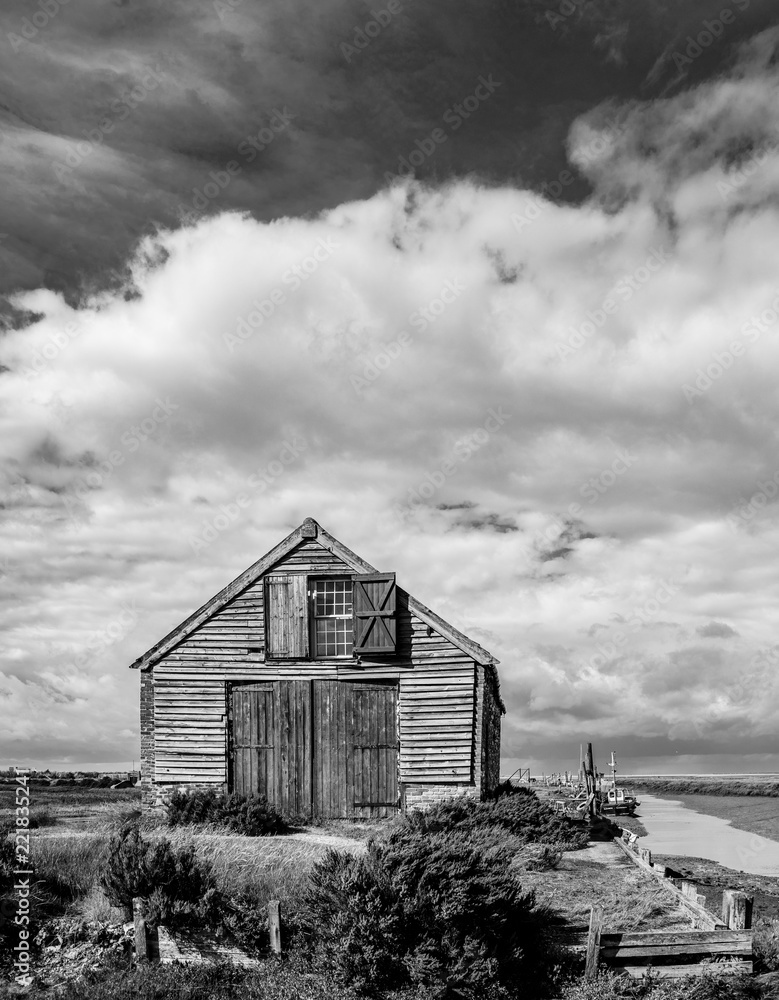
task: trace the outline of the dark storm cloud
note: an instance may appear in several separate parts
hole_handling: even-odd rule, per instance
[[[584,180],[566,171],[565,140],[572,119],[606,99],[646,98],[700,80],[720,69],[733,44],[770,22],[771,3],[736,0],[731,22],[694,41],[723,9],[721,0],[642,5],[629,13],[610,0],[590,0],[563,16],[571,6],[547,0],[484,0],[414,0],[364,33],[380,4],[353,0],[297,0],[279,7],[236,0],[126,0],[122,2],[17,0],[0,9],[0,163],[3,171],[0,291],[41,286],[65,290],[113,282],[135,240],[158,225],[176,226],[183,213],[246,209],[259,219],[306,213],[370,195],[413,162],[416,175],[434,181],[472,174],[493,182],[515,181],[575,200],[585,192]]]

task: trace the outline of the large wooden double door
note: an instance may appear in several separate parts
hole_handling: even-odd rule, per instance
[[[283,680],[233,685],[230,694],[230,764],[231,788],[242,794],[260,793],[279,809],[292,816],[339,817],[380,817],[395,814],[398,806],[398,784],[397,687],[394,683],[324,680]]]

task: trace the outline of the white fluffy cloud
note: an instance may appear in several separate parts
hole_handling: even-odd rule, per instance
[[[778,539],[775,370],[779,367],[779,284],[773,252],[779,237],[779,75],[769,59],[777,38],[766,34],[749,45],[732,76],[669,100],[598,111],[572,128],[569,155],[596,186],[591,200],[577,208],[557,206],[528,191],[455,183],[440,189],[400,186],[308,219],[284,218],[268,225],[233,213],[147,239],[136,254],[133,287],[73,309],[52,291],[24,293],[17,302],[39,318],[0,340],[5,405],[0,416],[0,457],[4,468],[0,618],[5,635],[0,684],[7,705],[2,754],[24,759],[131,759],[137,677],[124,666],[309,514],[499,656],[507,706],[505,752],[516,758],[565,734],[604,733],[734,754],[777,731],[776,680],[757,654],[771,647],[779,574],[769,555]]]

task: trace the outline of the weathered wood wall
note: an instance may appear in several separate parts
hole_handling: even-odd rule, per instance
[[[472,658],[409,611],[407,594],[398,588],[397,632],[399,654],[390,662],[372,661],[367,654],[359,666],[350,660],[290,660],[266,664],[264,577],[252,584],[153,666],[155,743],[154,778],[157,783],[221,784],[227,780],[227,692],[229,683],[319,678],[323,680],[398,679],[399,779],[407,783],[472,783],[475,768],[481,772],[481,750],[475,759],[476,743],[482,745],[482,727],[475,740],[477,666]],[[268,576],[351,573],[353,569],[315,540],[306,540],[270,569]],[[285,641],[298,642],[289,631]]]

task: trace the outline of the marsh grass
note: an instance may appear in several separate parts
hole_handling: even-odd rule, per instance
[[[185,849],[191,842],[199,859],[211,867],[218,888],[228,895],[244,895],[263,907],[269,899],[283,899],[287,908],[296,909],[310,870],[332,845],[357,852],[365,848],[361,842],[326,834],[296,835],[258,838],[225,833],[223,827],[207,826],[170,828],[157,824],[142,832],[147,839],[167,839],[176,850]],[[32,854],[40,890],[44,894],[47,911],[60,912],[74,903],[78,910],[106,910],[100,899],[99,879],[107,860],[111,835],[121,828],[122,809],[103,808],[90,830],[69,830],[54,828],[50,832],[32,835]]]
[[[90,894],[98,879],[107,858],[108,846],[108,836],[102,833],[82,833],[64,835],[32,837],[31,856],[36,872],[36,879],[42,890],[46,892],[63,907],[86,897]]]
[[[568,922],[576,927],[588,924],[591,907],[596,904],[603,908],[605,925],[610,928],[625,930],[671,929],[675,926],[687,928],[690,920],[682,914],[672,893],[649,877],[621,866],[612,868],[596,862],[577,859],[574,854],[566,853],[557,869],[532,872],[524,868],[517,872],[524,889],[533,889],[539,902],[563,914]]]
[[[198,828],[195,835],[186,828],[158,830],[156,835],[166,837],[176,849],[193,843],[198,858],[210,866],[220,889],[226,893],[247,895],[262,906],[272,899],[282,899],[288,907],[295,907],[299,902],[310,870],[333,844],[334,837],[312,837],[283,836],[258,838],[225,833],[222,828]],[[344,849],[358,851],[362,849],[362,844],[344,839],[340,845]]]

